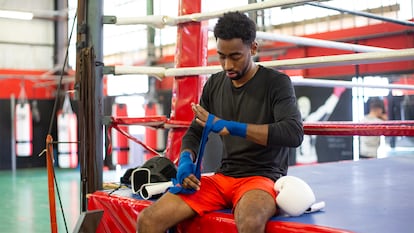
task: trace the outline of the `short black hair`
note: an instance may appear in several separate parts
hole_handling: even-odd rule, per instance
[[[375,108],[379,108],[383,110],[384,112],[385,108],[384,103],[381,98],[375,97],[371,97],[371,99],[370,97],[368,101],[369,105],[370,110],[371,109]]]
[[[255,22],[246,15],[237,11],[235,12],[230,12],[226,13],[221,17],[219,18],[217,23],[214,29],[214,35],[217,41],[218,38],[226,40],[237,38],[240,38],[243,42],[243,43],[248,45],[252,43],[256,38],[256,26]]]

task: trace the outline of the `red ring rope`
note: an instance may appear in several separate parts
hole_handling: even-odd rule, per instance
[[[312,135],[321,135],[356,136],[377,136],[381,135],[388,136],[414,136],[414,121],[386,121],[375,123],[359,123],[343,121],[344,122],[326,122],[304,123],[304,128],[305,134]]]
[[[392,121],[387,121],[371,123],[359,123],[348,121],[335,121],[315,122],[311,123],[307,122],[304,123],[304,133],[307,135],[325,135],[348,136],[378,136],[382,135],[387,136],[414,136],[414,120],[405,121],[397,120]],[[156,128],[186,128],[192,123],[185,121],[179,121],[167,119],[166,116],[149,116],[145,117],[137,117],[133,118],[127,117],[123,117],[111,118],[110,129],[114,128],[122,134],[145,148],[154,154],[159,155],[159,153],[142,142],[120,129],[117,125],[138,125]],[[107,152],[111,152],[111,147],[109,147]]]

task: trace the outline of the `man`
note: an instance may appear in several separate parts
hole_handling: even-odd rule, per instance
[[[385,109],[383,101],[377,97],[373,97],[368,100],[369,112],[364,117],[363,122],[369,123],[369,122],[373,123],[388,120],[387,114],[385,113]],[[360,136],[360,158],[376,158],[381,139],[380,136]]]
[[[175,186],[138,216],[138,233],[163,232],[183,220],[215,210],[229,208],[233,211],[238,232],[264,232],[266,223],[277,211],[275,199],[277,194],[274,188],[274,183],[278,178],[287,174],[289,148],[299,146],[303,138],[303,129],[294,91],[289,77],[275,70],[256,65],[251,58],[257,53],[256,24],[244,14],[237,12],[230,12],[219,18],[214,30],[219,58],[223,71],[211,76],[205,84],[199,104],[191,104],[195,116],[194,120],[183,138],[180,158]],[[214,175],[200,177],[194,164],[203,134],[203,128],[209,126],[213,132],[221,135],[223,143],[223,157],[219,168]]]

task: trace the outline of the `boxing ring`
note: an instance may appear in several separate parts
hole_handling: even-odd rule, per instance
[[[410,194],[414,192],[414,155],[388,158],[318,164],[310,166],[293,166],[289,168],[288,175],[296,176],[306,181],[312,188],[318,201],[323,201],[327,204],[321,211],[304,214],[298,217],[275,216],[267,223],[266,232],[362,232],[366,233],[397,232],[409,232],[414,226],[409,213],[414,209],[414,204]],[[199,94],[207,75],[221,70],[221,66],[206,66],[206,28],[200,22],[218,16],[229,10],[200,15],[200,5],[198,1],[184,0],[180,9],[180,16],[174,18],[163,16],[157,16],[133,18],[104,18],[104,22],[120,25],[139,24],[146,24],[154,27],[177,26],[180,40],[176,42],[179,58],[174,68],[147,66],[115,66],[105,67],[106,74],[120,75],[125,74],[148,74],[160,80],[166,77],[176,77],[174,91],[176,95],[170,120],[163,116],[151,116],[138,118],[104,117],[103,122],[156,155],[160,154],[138,140],[123,132],[120,126],[136,124],[148,127],[169,129],[169,143],[165,156],[177,163],[181,139],[192,118],[189,103],[198,101]],[[140,212],[154,201],[144,199],[127,188],[111,190],[99,190],[87,195],[87,210],[104,210],[104,214],[96,232],[136,232],[136,222]],[[414,49],[395,50],[365,46],[358,46],[341,43],[328,43],[324,45],[343,48],[362,53],[263,62],[259,62],[261,65],[283,70],[345,65],[364,64],[412,60],[414,56]],[[305,135],[344,135],[348,136],[361,135],[414,136],[414,121],[391,121],[380,124],[361,124],[353,122],[305,123]],[[196,217],[178,224],[172,232],[224,232],[228,233],[237,232],[233,217],[229,210],[223,210],[210,213],[202,217]],[[356,87],[364,85],[342,81],[292,80],[293,84],[304,84],[308,85]],[[304,3],[309,1],[268,1],[233,10],[250,11],[293,3]],[[414,86],[388,84],[385,88],[414,90]],[[321,43],[314,40],[299,40],[303,44]],[[262,38],[276,39],[264,33],[258,33]],[[374,88],[384,88],[384,86],[373,85]],[[198,55],[194,57],[194,51],[200,51]]]
[[[411,195],[414,190],[414,185],[411,181],[414,177],[414,156],[393,156],[381,159],[368,159],[356,161],[343,161],[300,166],[290,166],[288,175],[299,177],[308,183],[315,193],[316,202],[325,202],[325,207],[320,211],[309,213],[296,217],[276,216],[270,219],[266,227],[266,232],[325,232],[336,233],[358,232],[371,233],[394,232],[410,232],[414,224],[411,220],[411,212],[414,208]],[[136,220],[142,210],[151,204],[155,199],[142,198],[139,194],[134,194],[130,188],[104,190],[95,192],[88,197],[88,210],[104,210],[104,215],[97,232],[135,232]],[[357,135],[414,136],[414,121],[387,121],[379,123],[328,122],[304,123],[305,134],[312,135],[337,135],[353,136]],[[233,216],[229,209],[214,212],[182,222],[175,227],[172,232],[204,233],[211,232],[224,232],[228,233],[237,232]],[[140,124],[156,128],[187,127],[190,122],[172,122],[165,117],[155,116],[139,118],[112,118],[112,127],[118,129],[120,125]]]
[[[411,215],[414,205],[412,198],[414,187],[413,181],[414,173],[414,156],[399,156],[380,159],[375,159],[318,164],[310,166],[294,166],[289,168],[288,174],[304,179],[312,188],[318,201],[323,201],[327,204],[322,211],[302,215],[298,217],[288,217],[276,216],[271,219],[266,228],[266,233],[277,232],[361,232],[365,233],[406,232],[411,232],[414,226]],[[104,209],[104,215],[97,232],[135,232],[136,218],[141,210],[151,204],[153,200],[144,200],[137,195],[133,194],[130,189],[122,189],[109,194],[112,190],[95,192],[88,197],[89,209]],[[177,232],[199,233],[208,232],[237,232],[232,214],[227,210],[215,212],[183,222],[177,226]]]
[[[327,204],[320,212],[306,213],[298,217],[275,216],[267,223],[266,232],[359,232],[370,233],[393,232],[410,232],[414,224],[411,220],[410,214],[414,206],[411,195],[414,190],[414,184],[411,182],[414,176],[414,156],[397,156],[380,159],[374,159],[325,163],[305,166],[290,166],[288,175],[299,177],[307,182],[313,188],[317,201],[323,201]],[[88,199],[88,210],[104,209],[104,215],[97,232],[134,232],[136,225],[136,219],[144,208],[151,204],[155,199],[144,200],[139,194],[133,194],[130,188],[112,190],[98,191],[90,195]],[[324,135],[344,135],[348,136],[359,135],[414,136],[414,121],[388,121],[381,124],[375,123],[328,122],[304,123],[305,134]],[[228,209],[211,213],[185,221],[175,227],[175,232],[237,232],[233,217]],[[112,119],[115,129],[120,125],[137,124],[141,123],[155,128],[178,126],[164,117],[153,117],[152,119],[138,118],[122,118]],[[180,127],[186,127],[187,123],[181,122]]]

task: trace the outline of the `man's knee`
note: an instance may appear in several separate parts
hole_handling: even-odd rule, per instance
[[[237,217],[236,220],[236,225],[239,233],[258,232],[264,232],[265,227],[267,220],[262,219],[259,215],[249,214],[241,214],[243,215]]]
[[[155,225],[151,222],[152,220],[153,219],[148,216],[151,215],[147,212],[149,212],[148,208],[145,209],[139,213],[137,221],[137,232],[142,233],[148,232],[144,229],[151,229],[152,225],[153,226]]]

